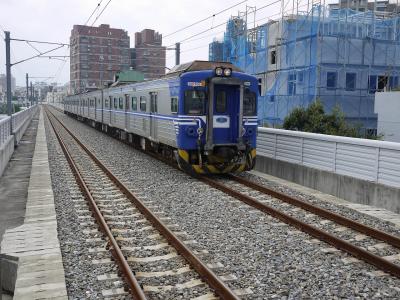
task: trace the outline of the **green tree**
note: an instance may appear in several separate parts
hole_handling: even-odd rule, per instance
[[[284,119],[283,128],[289,130],[303,131],[323,134],[344,136],[353,137],[361,137],[360,132],[360,126],[355,126],[346,122],[344,113],[337,105],[330,114],[325,113],[323,105],[321,101],[318,99],[306,108],[300,107],[296,108]],[[377,138],[376,136],[370,135],[365,138]]]

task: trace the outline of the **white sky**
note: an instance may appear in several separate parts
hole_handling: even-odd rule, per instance
[[[94,25],[108,24],[112,27],[127,30],[131,40],[131,47],[134,47],[134,33],[147,28],[151,28],[163,34],[163,45],[168,46],[203,31],[227,21],[231,15],[237,15],[239,10],[245,11],[246,5],[258,8],[272,3],[277,0],[249,0],[221,14],[188,29],[164,38],[164,36],[204,18],[208,17],[222,10],[241,2],[241,0],[203,0],[199,1],[179,0],[142,0],[138,1],[130,0],[112,0],[98,20]],[[11,32],[11,38],[68,43],[73,24],[84,24],[100,0],[0,0],[0,30],[7,30]],[[12,67],[12,73],[17,81],[17,86],[25,86],[25,73],[38,77],[54,77],[47,82],[66,83],[69,79],[69,61],[51,60],[47,58],[38,58]],[[215,36],[222,37],[225,24],[196,37],[194,41],[181,43],[181,63],[197,59],[208,60],[208,45]],[[11,41],[12,63],[37,54],[26,42]],[[265,23],[270,18],[276,18],[281,4],[277,3],[256,12],[256,25]],[[0,42],[0,73],[5,73],[5,50],[4,41]],[[167,68],[174,66],[175,51],[167,51]],[[52,49],[52,45],[31,44],[41,51]],[[65,47],[51,54],[55,55],[69,55],[69,49]],[[94,15],[89,23],[89,26],[108,1],[103,0],[100,8]],[[288,1],[286,10],[290,10],[292,0]],[[254,20],[253,13],[248,19]],[[32,79],[37,82],[44,79]],[[306,4],[307,0],[299,0]],[[5,37],[1,34],[1,40]]]

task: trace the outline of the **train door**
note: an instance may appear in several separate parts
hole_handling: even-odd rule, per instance
[[[157,137],[157,123],[158,121],[156,117],[155,117],[157,113],[158,109],[157,105],[158,100],[157,93],[155,92],[151,92],[150,95],[150,136],[154,141]]]
[[[104,121],[104,111],[105,107],[104,100],[104,94],[102,90],[100,96],[102,97],[100,98],[101,104],[100,109],[101,107],[101,122],[103,125]]]
[[[239,86],[229,85],[215,85],[214,90],[214,98],[213,121],[213,134],[214,144],[224,144],[237,143],[237,139],[239,115],[239,103],[240,93]]]
[[[124,115],[125,119],[124,117],[125,123],[125,130],[128,130],[129,126],[130,114],[128,114],[130,105],[129,104],[129,95],[127,94],[125,94],[125,101],[124,110],[125,114]]]
[[[108,116],[108,122],[110,126],[112,122],[112,113],[114,104],[113,101],[113,97],[111,96],[109,96],[109,101]]]

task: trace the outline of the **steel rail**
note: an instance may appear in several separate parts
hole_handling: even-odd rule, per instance
[[[376,229],[353,220],[318,206],[315,206],[312,204],[275,190],[271,189],[259,184],[235,175],[228,175],[227,177],[241,184],[265,194],[269,195],[282,201],[301,208],[317,215],[333,221],[336,223],[340,224],[379,240],[383,241],[397,248],[400,248],[400,238],[383,231]]]
[[[90,191],[81,175],[79,170],[61,136],[55,127],[52,119],[48,115],[48,118],[56,136],[67,160],[78,184],[84,194],[87,201],[93,212],[97,222],[102,230],[107,236],[112,247],[110,247],[110,251],[115,259],[120,268],[129,287],[131,295],[136,299],[144,300],[147,299],[143,291],[133,273],[129,265],[120,248],[113,235],[104,218],[90,192]]]
[[[253,207],[271,215],[290,225],[294,226],[307,233],[317,238],[330,244],[336,248],[340,249],[382,270],[400,278],[400,266],[363,249],[354,245],[331,234],[299,220],[269,206],[251,197],[238,192],[205,176],[188,174],[191,176],[206,183],[211,186],[224,192],[229,195],[242,201]],[[359,223],[361,226],[355,226],[353,229],[367,234],[373,237],[384,241],[396,247],[398,246],[397,238],[385,232],[380,236],[380,231]],[[152,153],[142,151],[141,149],[137,149],[177,169],[179,169],[177,165],[167,160]],[[285,195],[285,194],[274,191],[269,194],[275,198],[275,192],[278,199],[282,200],[279,194]],[[346,222],[345,217],[338,215],[342,222]],[[344,225],[344,223],[339,223]]]
[[[120,181],[117,178],[80,140],[51,112],[50,112],[57,121],[61,125],[92,159],[120,189],[123,194],[130,200],[153,225],[168,241],[176,250],[179,254],[183,256],[198,273],[215,291],[217,295],[224,299],[233,299],[237,300],[239,299],[231,289],[188,248],[158,217],[147,208],[143,202],[139,199]]]
[[[399,278],[400,278],[400,266],[350,243],[331,234],[318,228],[297,219],[263,203],[249,196],[234,190],[227,186],[209,178],[202,176],[199,179],[211,186],[245,203],[278,219],[290,225],[298,228],[304,232],[330,244],[336,248],[340,249],[378,268]]]

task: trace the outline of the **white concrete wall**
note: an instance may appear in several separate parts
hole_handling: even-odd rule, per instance
[[[400,143],[400,91],[395,92],[381,92],[375,94],[375,104],[374,109],[378,116],[378,124],[377,126],[378,134],[384,134],[384,141],[389,141],[396,142]]]

